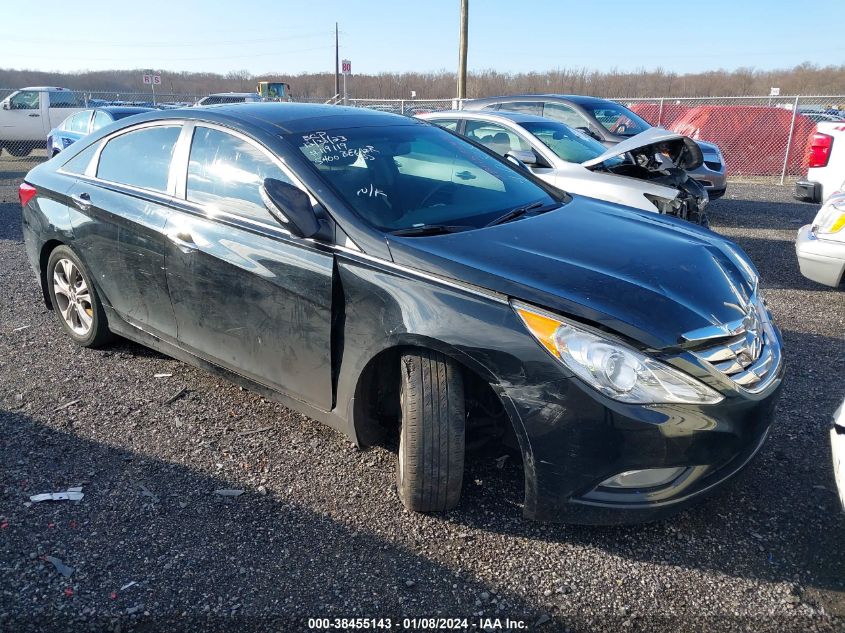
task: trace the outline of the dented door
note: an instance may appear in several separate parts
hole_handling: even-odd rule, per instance
[[[332,407],[330,340],[333,258],[308,242],[287,236],[284,232],[225,221],[188,212],[175,211],[165,230],[169,241],[166,259],[168,285],[177,322],[177,336],[182,345],[235,372],[326,410]]]

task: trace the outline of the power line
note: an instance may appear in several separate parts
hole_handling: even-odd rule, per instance
[[[166,62],[184,61],[194,61],[240,59],[257,57],[280,56],[313,51],[333,49],[334,45],[326,45],[316,47],[260,53],[252,53],[241,55],[237,55],[190,57],[177,58],[168,56],[166,58]],[[111,57],[102,58],[80,57],[68,57],[62,56],[62,61],[111,62],[127,63],[128,59]],[[9,57],[38,60],[48,60],[55,61],[57,56],[36,56],[25,54],[10,53],[5,55]],[[151,61],[150,56],[144,56],[142,65],[147,66],[151,65]],[[133,55],[132,58],[140,58],[140,55]]]

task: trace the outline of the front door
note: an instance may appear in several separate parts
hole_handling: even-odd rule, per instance
[[[166,231],[170,239],[166,258],[167,280],[176,317],[179,342],[186,348],[237,373],[325,410],[332,409],[331,339],[333,256],[311,241],[291,237],[273,218],[263,205],[258,188],[266,177],[294,182],[265,149],[245,136],[215,127],[198,125],[194,131],[187,168],[184,205],[169,218]]]
[[[0,139],[11,141],[33,141],[46,139],[48,130],[45,131],[46,119],[49,113],[45,105],[42,112],[42,95],[45,100],[47,96],[36,90],[24,90],[13,94],[8,101],[8,110],[0,111]]]

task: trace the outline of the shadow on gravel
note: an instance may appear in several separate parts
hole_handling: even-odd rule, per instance
[[[811,223],[821,205],[797,202],[791,203],[742,199],[723,199],[712,201],[708,208],[708,213],[714,231],[719,232],[720,227],[731,228],[752,229],[788,230],[797,232],[802,225]]]
[[[306,630],[308,617],[433,617],[467,617],[483,608],[485,615],[537,620],[538,610],[515,596],[498,593],[473,577],[430,560],[375,534],[357,531],[290,501],[248,490],[239,497],[220,496],[213,491],[232,488],[224,479],[80,438],[40,424],[19,413],[1,411],[0,416],[0,464],[2,537],[0,544],[5,586],[0,598],[0,630],[28,631],[100,629],[112,629],[118,616],[124,630],[248,630]],[[82,484],[85,497],[81,502],[46,502],[24,507],[30,494],[60,490]],[[66,580],[42,557],[52,555],[76,570]],[[481,608],[466,600],[484,593],[491,595]],[[121,587],[134,580],[138,584],[121,591]],[[493,599],[505,604],[498,613]],[[567,619],[567,625],[578,631],[578,624]]]

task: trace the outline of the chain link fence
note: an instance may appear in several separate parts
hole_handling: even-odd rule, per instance
[[[652,124],[701,140],[716,143],[724,155],[729,177],[761,179],[783,183],[788,179],[804,174],[807,143],[820,121],[845,121],[845,95],[809,96],[671,98],[667,97],[615,99]],[[91,130],[91,118],[72,116],[83,110],[101,106],[118,106],[166,109],[192,106],[206,95],[170,93],[127,93],[60,90],[55,92],[21,91],[0,88],[0,181],[18,181],[28,170],[62,148],[53,142],[48,149],[48,137],[54,128],[63,128],[78,136]],[[457,99],[369,99],[349,98],[346,105],[411,116],[422,113],[462,108],[462,101]],[[50,102],[45,104],[43,95],[49,95]],[[310,102],[326,102],[319,99],[309,99]]]
[[[815,131],[817,123],[824,121],[845,121],[845,95],[823,95],[818,96],[799,96],[626,99],[615,100],[629,108],[653,125],[660,126],[698,140],[709,141],[719,146],[725,158],[728,176],[763,178],[779,181],[782,185],[787,178],[805,174],[808,141]]]

